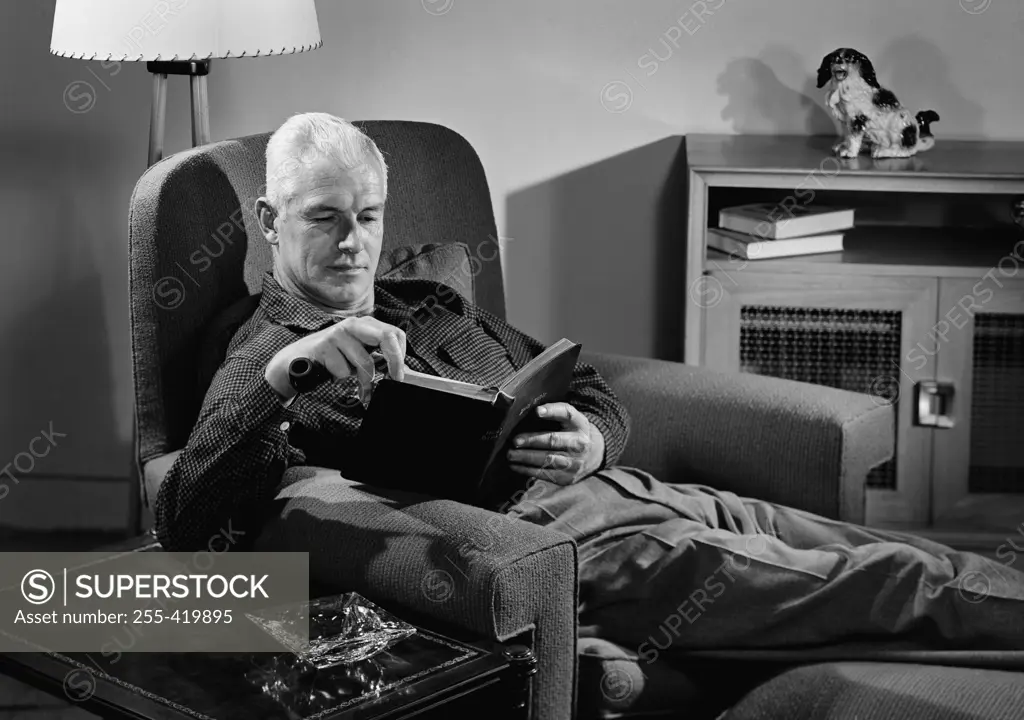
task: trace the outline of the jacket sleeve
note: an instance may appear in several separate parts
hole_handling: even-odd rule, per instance
[[[605,443],[605,453],[601,468],[615,465],[625,448],[630,430],[630,419],[626,409],[616,396],[607,382],[594,367],[586,363],[577,362],[567,401],[586,416],[601,433]],[[480,324],[486,332],[505,347],[515,367],[520,368],[543,351],[546,346],[493,314],[472,304],[466,304],[466,315]]]
[[[155,529],[161,544],[169,551],[191,551],[207,548],[215,536],[241,537],[240,545],[251,539],[244,536],[257,531],[258,523],[288,467],[306,463],[303,452],[292,446],[288,441],[289,413],[264,377],[264,368],[256,361],[243,357],[229,357],[215,375],[187,444],[161,484],[155,503]]]

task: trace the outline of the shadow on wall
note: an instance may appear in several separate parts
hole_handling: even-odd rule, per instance
[[[823,92],[815,87],[817,66],[804,69],[800,58],[788,48],[773,47],[765,51],[760,58],[741,58],[731,61],[718,78],[718,92],[727,99],[720,116],[739,134],[771,134],[802,126],[807,135],[828,135],[835,132],[835,123],[818,97]],[[801,92],[788,87],[778,77],[777,72],[798,76],[801,71],[807,73]]]
[[[527,289],[508,297],[510,321],[523,316],[547,318],[544,328],[522,328],[547,343],[564,336],[583,344],[585,350],[681,360],[683,272],[685,232],[686,170],[682,136],[673,136],[627,152],[555,178],[511,193],[507,200],[507,229],[512,240],[506,248],[505,265],[510,287]]]
[[[971,132],[961,139],[984,139],[985,135],[983,127],[984,109],[981,105],[970,100],[958,90],[950,75],[950,66],[941,48],[931,41],[917,36],[906,36],[890,43],[876,58],[869,55],[874,64],[879,83],[893,91],[901,102],[914,114],[923,109],[934,109],[942,119],[931,128],[939,143],[943,137],[943,124],[971,128]]]
[[[118,434],[114,364],[111,354],[111,329],[105,325],[105,289],[101,270],[96,263],[97,250],[117,245],[96,237],[95,208],[87,192],[74,193],[72,187],[90,182],[90,169],[95,168],[84,150],[57,144],[46,138],[21,138],[22,148],[6,145],[0,153],[10,168],[19,168],[19,175],[4,178],[6,216],[18,245],[8,252],[13,271],[6,279],[7,300],[2,325],[5,355],[2,383],[8,414],[3,418],[8,448],[19,453],[30,440],[48,427],[63,434],[28,473],[15,472],[25,483],[48,475],[127,476],[130,448]],[[53,165],[77,152],[82,165],[53,172]],[[116,468],[119,463],[110,459],[115,454],[124,460],[122,473],[96,468]],[[40,147],[48,147],[47,161],[40,162]]]

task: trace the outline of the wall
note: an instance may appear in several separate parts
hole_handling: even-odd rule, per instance
[[[934,107],[943,118],[934,128],[938,137],[1024,139],[1020,74],[1024,61],[1024,5],[1014,0],[710,0],[706,2],[593,0],[319,0],[323,48],[296,56],[215,62],[210,82],[213,139],[266,131],[296,111],[324,110],[350,118],[412,119],[442,123],[462,133],[477,147],[489,175],[499,230],[504,238],[509,319],[545,341],[569,334],[594,350],[670,356],[672,341],[658,335],[670,306],[652,278],[672,267],[654,242],[680,136],[691,132],[832,132],[812,79],[822,55],[840,45],[857,47],[873,59],[880,79],[912,108]],[[6,391],[0,418],[0,464],[10,461],[53,423],[53,445],[34,444],[39,458],[23,454],[0,504],[0,524],[116,526],[125,519],[131,432],[131,373],[127,303],[127,209],[131,188],[146,164],[150,79],[142,65],[72,61],[48,55],[53,2],[35,1],[0,5],[0,26],[9,70],[0,80],[6,109],[0,120],[0,205],[8,232],[0,313],[0,381]],[[188,146],[187,83],[172,78],[168,101],[168,153]]]

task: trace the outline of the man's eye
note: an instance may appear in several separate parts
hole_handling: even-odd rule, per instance
[[[374,215],[365,215],[360,218],[361,222],[366,223],[372,223],[378,221],[378,216]]]
[[[322,216],[317,216],[312,218],[312,222],[328,222],[334,219],[332,215],[324,215]]]

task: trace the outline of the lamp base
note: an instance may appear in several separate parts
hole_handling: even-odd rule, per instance
[[[206,78],[210,71],[211,59],[191,61],[147,61],[147,70],[153,74],[153,99],[151,117],[148,164],[151,166],[162,159],[165,124],[167,76],[172,75],[187,75],[190,81],[191,97],[192,143],[193,147],[210,142],[208,95]]]

